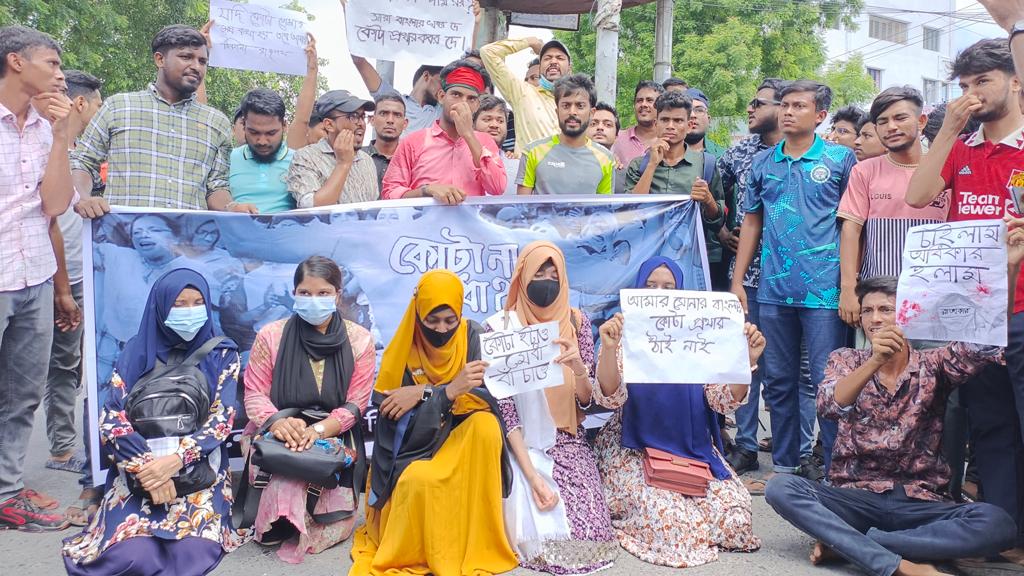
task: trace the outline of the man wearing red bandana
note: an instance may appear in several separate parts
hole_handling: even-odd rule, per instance
[[[499,150],[492,137],[474,129],[473,116],[479,105],[479,98],[491,84],[487,72],[473,61],[460,60],[446,66],[441,72],[441,89],[437,96],[442,108],[441,117],[430,127],[413,133],[400,142],[383,180],[383,199],[431,197],[444,204],[459,204],[468,196],[497,195],[504,193],[507,179]]]

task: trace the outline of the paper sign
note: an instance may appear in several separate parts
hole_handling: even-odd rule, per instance
[[[349,0],[346,9],[346,27],[349,50],[351,54],[375,59],[396,60],[407,58],[423,63],[442,65],[460,58],[465,51],[471,48],[474,23],[471,0]]]
[[[482,359],[490,364],[485,373],[485,385],[495,398],[501,399],[526,392],[563,385],[564,381],[562,367],[553,363],[560,353],[561,346],[554,342],[559,336],[559,327],[557,321],[528,326],[518,330],[504,330],[481,334]]]
[[[1008,300],[1007,255],[1005,245],[1006,225],[998,219],[915,226],[908,230],[897,294],[897,322],[907,338],[967,342],[988,345],[1006,346],[1007,341],[1007,308]]]
[[[620,304],[624,318],[623,359],[624,380],[628,383],[646,383],[749,384],[751,376],[746,338],[743,332],[745,320],[742,308],[736,296],[730,293],[678,290],[626,289],[620,291]]]
[[[305,50],[308,40],[306,32],[307,16],[299,12],[253,4],[241,4],[227,0],[210,0],[210,17],[215,23],[210,31],[213,47],[210,54],[209,66],[255,71],[280,73],[304,76],[307,68]]]

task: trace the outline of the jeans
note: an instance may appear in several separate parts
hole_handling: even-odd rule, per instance
[[[931,562],[952,559],[990,556],[1012,547],[1015,531],[1013,521],[1001,508],[985,503],[956,503],[919,500],[908,497],[901,486],[881,494],[862,489],[836,488],[791,475],[776,475],[770,479],[766,487],[766,501],[781,516],[797,528],[824,544],[865,572],[874,576],[889,576],[894,573],[902,559]]]
[[[823,379],[825,365],[831,352],[845,345],[846,329],[835,310],[792,307],[761,303],[759,312],[762,330],[767,342],[764,354],[765,370],[762,381],[765,402],[770,406],[773,443],[773,463],[775,472],[794,473],[799,470],[802,441],[804,437],[802,430],[801,398],[806,404],[808,395],[800,384],[800,358],[801,340],[805,340],[810,372],[810,382],[816,396],[818,386]],[[822,440],[826,474],[831,462],[831,451],[837,428],[836,422],[819,418],[818,422]]]
[[[73,450],[76,442],[75,409],[77,401],[77,394],[81,381],[82,339],[85,325],[81,324],[76,328],[64,333],[54,326],[48,373],[43,400],[51,456],[61,456]],[[80,310],[83,309],[83,284],[79,282],[71,286],[72,295]]]
[[[810,367],[805,338],[801,343],[800,352],[800,378],[799,382],[800,398],[800,457],[812,455],[815,437],[814,431],[817,412],[816,398],[817,394],[817,381],[812,381],[810,374]]]
[[[48,281],[41,284],[12,291],[0,292],[0,503],[15,496],[24,488],[23,479],[24,461],[33,426],[34,414],[40,403],[47,374],[53,329],[53,284]]]
[[[763,356],[758,362],[758,370],[752,374],[747,403],[741,406],[736,410],[734,415],[737,429],[735,440],[736,445],[745,450],[756,453],[758,450],[757,439],[759,424],[761,385],[762,375],[764,371],[764,361]],[[760,327],[759,312],[759,304],[756,300],[757,288],[745,287],[748,307],[747,321]]]

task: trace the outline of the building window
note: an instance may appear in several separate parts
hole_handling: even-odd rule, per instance
[[[882,80],[882,70],[880,69],[868,67],[866,68],[867,72],[872,79],[874,83],[877,90],[881,90]]]
[[[908,36],[908,27],[907,23],[887,18],[871,15],[869,18],[869,36],[872,38],[906,45]]]
[[[941,39],[941,30],[927,27],[923,27],[923,46],[925,50],[936,51],[936,52],[940,51]]]
[[[924,99],[927,104],[935,104],[942,101],[942,84],[939,80],[925,79],[923,81],[924,94],[923,92]]]

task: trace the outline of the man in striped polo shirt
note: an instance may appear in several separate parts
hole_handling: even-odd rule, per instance
[[[837,217],[843,220],[840,247],[841,283],[840,316],[849,326],[859,326],[860,307],[855,292],[858,279],[863,280],[878,276],[899,276],[906,233],[911,226],[945,221],[949,207],[949,191],[943,191],[924,208],[914,208],[906,203],[907,187],[923,154],[920,135],[928,117],[922,113],[923,98],[917,90],[909,86],[887,88],[872,103],[869,116],[887,153],[858,163],[852,170],[848,187],[840,203]],[[865,240],[861,252],[861,237]]]

